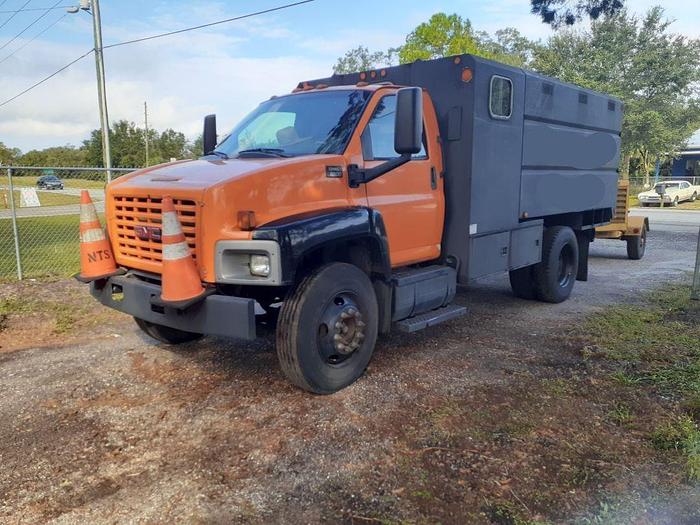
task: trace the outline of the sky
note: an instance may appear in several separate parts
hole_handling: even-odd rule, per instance
[[[201,132],[203,115],[217,113],[220,133],[230,128],[258,104],[269,97],[289,92],[301,80],[329,76],[338,57],[360,44],[377,51],[402,44],[407,33],[436,12],[457,13],[471,21],[475,29],[491,32],[504,27],[514,27],[532,39],[546,39],[552,31],[529,11],[529,0],[448,0],[316,0],[309,4],[226,24],[146,42],[105,50],[109,120],[127,119],[143,126],[143,101],[148,101],[150,126],[159,130],[173,128],[193,138]],[[24,151],[68,144],[79,145],[99,123],[94,58],[92,54],[13,102],[0,107],[0,142]],[[35,36],[38,32],[63,16],[65,9],[53,10],[11,43],[7,43],[43,13],[39,11],[21,12],[3,26],[10,14],[0,15],[0,104],[94,47],[91,16],[84,12],[69,15],[8,59],[2,60]],[[139,0],[101,0],[104,45],[228,18],[281,5],[291,0]],[[663,3],[668,17],[675,20],[672,31],[694,37],[700,36],[700,3],[683,0],[626,0],[631,11],[641,13],[654,4]],[[19,9],[27,0],[0,0],[0,11]],[[48,7],[57,3],[53,0],[30,0],[26,8]],[[57,5],[68,5],[79,0],[64,0]]]

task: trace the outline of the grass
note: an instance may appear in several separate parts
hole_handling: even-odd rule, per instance
[[[652,437],[652,442],[656,449],[681,452],[685,456],[688,475],[690,479],[700,481],[700,429],[693,419],[687,415],[683,415],[661,425],[654,430]]]
[[[24,277],[68,276],[76,272],[79,268],[79,254],[78,233],[79,219],[78,215],[65,216],[32,218],[21,218],[17,220],[20,240],[22,265]],[[11,221],[2,219],[0,223],[0,279],[14,279],[16,275],[14,245]]]
[[[11,315],[20,316],[24,318],[36,317],[53,319],[54,325],[52,332],[57,335],[68,334],[74,327],[80,318],[86,315],[85,309],[73,307],[67,309],[65,301],[46,300],[35,298],[8,298],[4,299],[0,299],[0,333],[4,328],[4,320]]]
[[[55,193],[47,191],[38,191],[37,193],[41,206],[54,206],[79,204],[80,200],[80,197],[76,195],[69,195],[61,193]],[[0,190],[0,209],[9,209],[10,205],[9,200],[9,190]],[[13,193],[16,208],[19,208],[21,202],[20,195],[20,191],[15,190]]]
[[[101,178],[104,175],[99,174],[100,180],[90,179],[68,178],[62,179],[64,184],[65,188],[92,189],[103,189],[105,186],[105,181]],[[13,185],[16,187],[35,187],[39,176],[13,176]],[[0,186],[9,186],[9,181],[7,175],[2,175],[0,178]]]
[[[678,285],[669,287],[649,295],[645,304],[614,306],[590,317],[584,325],[583,329],[593,345],[597,347],[600,355],[612,361],[617,369],[610,378],[615,382],[631,389],[652,388],[654,392],[676,402],[679,414],[676,419],[662,423],[650,434],[650,440],[654,447],[660,450],[672,450],[686,458],[688,478],[700,481],[700,429],[695,419],[700,420],[700,303],[690,300],[690,286]],[[619,425],[624,425],[632,421],[634,416],[626,405],[616,404],[608,416]]]

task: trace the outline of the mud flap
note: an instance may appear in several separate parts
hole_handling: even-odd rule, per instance
[[[576,231],[579,255],[578,262],[578,266],[576,278],[577,281],[588,281],[588,271],[589,251],[590,243],[593,242],[595,235],[595,231],[592,229],[586,230]]]

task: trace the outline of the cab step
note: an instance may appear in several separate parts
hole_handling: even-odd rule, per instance
[[[448,305],[443,307],[420,314],[413,317],[402,320],[396,323],[398,329],[403,332],[410,333],[418,331],[461,316],[467,313],[466,307],[457,305]]]

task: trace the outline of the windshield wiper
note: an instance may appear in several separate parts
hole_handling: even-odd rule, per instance
[[[247,149],[239,151],[237,157],[239,158],[242,156],[253,156],[258,155],[276,157],[290,157],[291,155],[287,154],[283,149],[275,148],[255,148]]]
[[[227,161],[230,157],[225,153],[217,150],[214,150],[210,152],[210,154],[218,156],[223,159]]]

